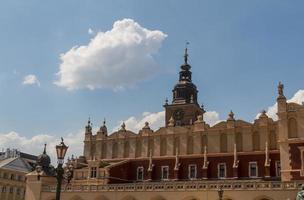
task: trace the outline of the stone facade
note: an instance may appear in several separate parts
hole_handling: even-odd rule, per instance
[[[96,134],[93,133],[90,120],[85,128],[84,139],[84,155],[77,158],[68,159],[68,164],[74,167],[74,176],[69,188],[62,194],[67,199],[209,199],[216,199],[216,190],[221,186],[225,186],[227,191],[225,199],[244,199],[247,194],[252,194],[248,199],[258,200],[281,199],[293,199],[304,175],[304,106],[286,101],[283,84],[279,84],[278,88],[277,107],[278,120],[275,121],[267,116],[266,112],[262,111],[257,119],[252,122],[237,119],[232,111],[228,115],[227,119],[211,126],[204,121],[204,107],[199,105],[197,98],[198,90],[192,82],[188,55],[186,50],[184,63],[179,74],[179,80],[172,91],[172,102],[165,101],[165,126],[153,131],[147,122],[138,134],[128,130],[124,123],[116,133],[108,134],[105,121]],[[53,198],[53,185],[40,183],[41,190],[39,198],[48,200]],[[149,191],[160,191],[160,197],[150,194]],[[86,196],[86,192],[94,192],[90,198]],[[36,179],[34,175],[29,175],[29,180]],[[127,191],[132,191],[128,198]],[[113,197],[113,191],[118,197]],[[104,195],[99,194],[104,190]],[[172,190],[176,193],[172,196]]]
[[[24,200],[25,188],[26,174],[33,170],[33,166],[36,162],[36,156],[31,155],[20,152],[15,149],[8,149],[4,152],[0,152],[0,200]]]

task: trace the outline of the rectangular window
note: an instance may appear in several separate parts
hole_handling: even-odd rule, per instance
[[[280,161],[276,161],[275,163],[276,173],[276,177],[280,177],[281,175],[281,166]]]
[[[12,193],[13,193],[14,188],[12,187],[10,187],[9,192]]]
[[[144,168],[142,167],[138,167],[137,170],[137,180],[143,180],[144,176]]]
[[[218,166],[218,178],[226,178],[226,163],[219,163]]]
[[[254,178],[258,177],[258,169],[257,162],[249,162],[249,177]]]
[[[96,178],[97,176],[97,167],[92,167],[91,170],[91,175],[90,173],[91,177],[90,175],[91,178]]]
[[[169,178],[169,167],[167,166],[162,166],[161,168],[162,172],[161,176],[162,174],[161,179],[164,180],[168,180]]]
[[[197,175],[197,166],[193,164],[194,165],[189,165],[188,168],[188,178],[191,179],[196,179]]]

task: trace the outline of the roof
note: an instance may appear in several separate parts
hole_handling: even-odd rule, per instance
[[[23,172],[27,173],[32,171],[32,167],[25,161],[21,158],[19,157],[15,157],[13,158],[9,158],[1,160],[0,161],[0,169],[6,169],[16,171]]]
[[[20,151],[20,155],[23,159],[24,158],[35,161],[37,160],[37,156],[25,153],[21,152]]]

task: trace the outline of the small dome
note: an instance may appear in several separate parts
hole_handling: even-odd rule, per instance
[[[49,166],[51,162],[50,158],[46,153],[46,143],[44,149],[44,150],[42,154],[37,157],[37,165],[38,165],[42,167],[49,167]]]

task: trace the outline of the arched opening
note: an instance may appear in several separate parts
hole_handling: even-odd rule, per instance
[[[104,142],[102,144],[102,153],[101,154],[102,158],[106,158],[107,152],[107,144],[108,143]]]
[[[260,196],[258,197],[257,197],[253,200],[274,200],[272,198],[265,196]]]
[[[166,137],[162,137],[161,140],[160,151],[160,155],[163,156],[167,154],[167,141]]]
[[[179,154],[179,148],[180,150],[179,145],[180,145],[179,138],[180,137],[175,137],[174,140],[174,148],[173,151],[175,156],[176,154],[176,149],[178,152]]]
[[[193,196],[189,196],[182,199],[183,200],[197,200],[200,199]]]
[[[193,146],[194,148],[193,140],[193,136],[188,136],[187,143],[187,154],[193,154]]]
[[[149,155],[151,151],[152,157],[154,154],[154,138],[150,138],[149,140],[148,147],[147,155],[145,156],[151,156]]]
[[[220,152],[227,152],[227,135],[225,133],[221,133],[220,136]]]
[[[137,157],[141,157],[142,148],[142,144],[141,139],[138,139],[136,142],[136,149],[135,156]]]
[[[274,131],[270,131],[269,136],[269,147],[271,150],[276,149],[277,149],[277,141],[276,132]]]
[[[51,196],[53,197],[49,197],[43,200],[55,200],[55,196]]]
[[[202,138],[202,151],[204,151],[204,147],[207,146],[208,142],[207,137],[207,135],[203,135]]]
[[[237,132],[235,136],[236,146],[237,151],[239,152],[243,151],[243,147],[242,134],[241,132]]]
[[[112,147],[112,158],[117,158],[118,156],[118,145],[116,141],[114,141]]]
[[[127,196],[121,199],[124,200],[136,200],[136,198],[130,195]]]
[[[254,131],[256,132],[253,132],[252,139],[253,146],[252,144],[253,147],[253,150],[256,151],[260,150],[260,136],[258,131]]]
[[[73,196],[70,200],[83,200],[81,197],[77,196]]]
[[[165,198],[159,195],[156,196],[151,198],[150,200],[167,200]]]
[[[295,118],[290,118],[288,121],[288,137],[291,138],[296,138],[297,136],[297,122]]]
[[[125,141],[124,146],[124,158],[128,158],[129,157],[130,145],[129,141]]]
[[[93,200],[110,200],[108,198],[102,195],[97,197]]]

